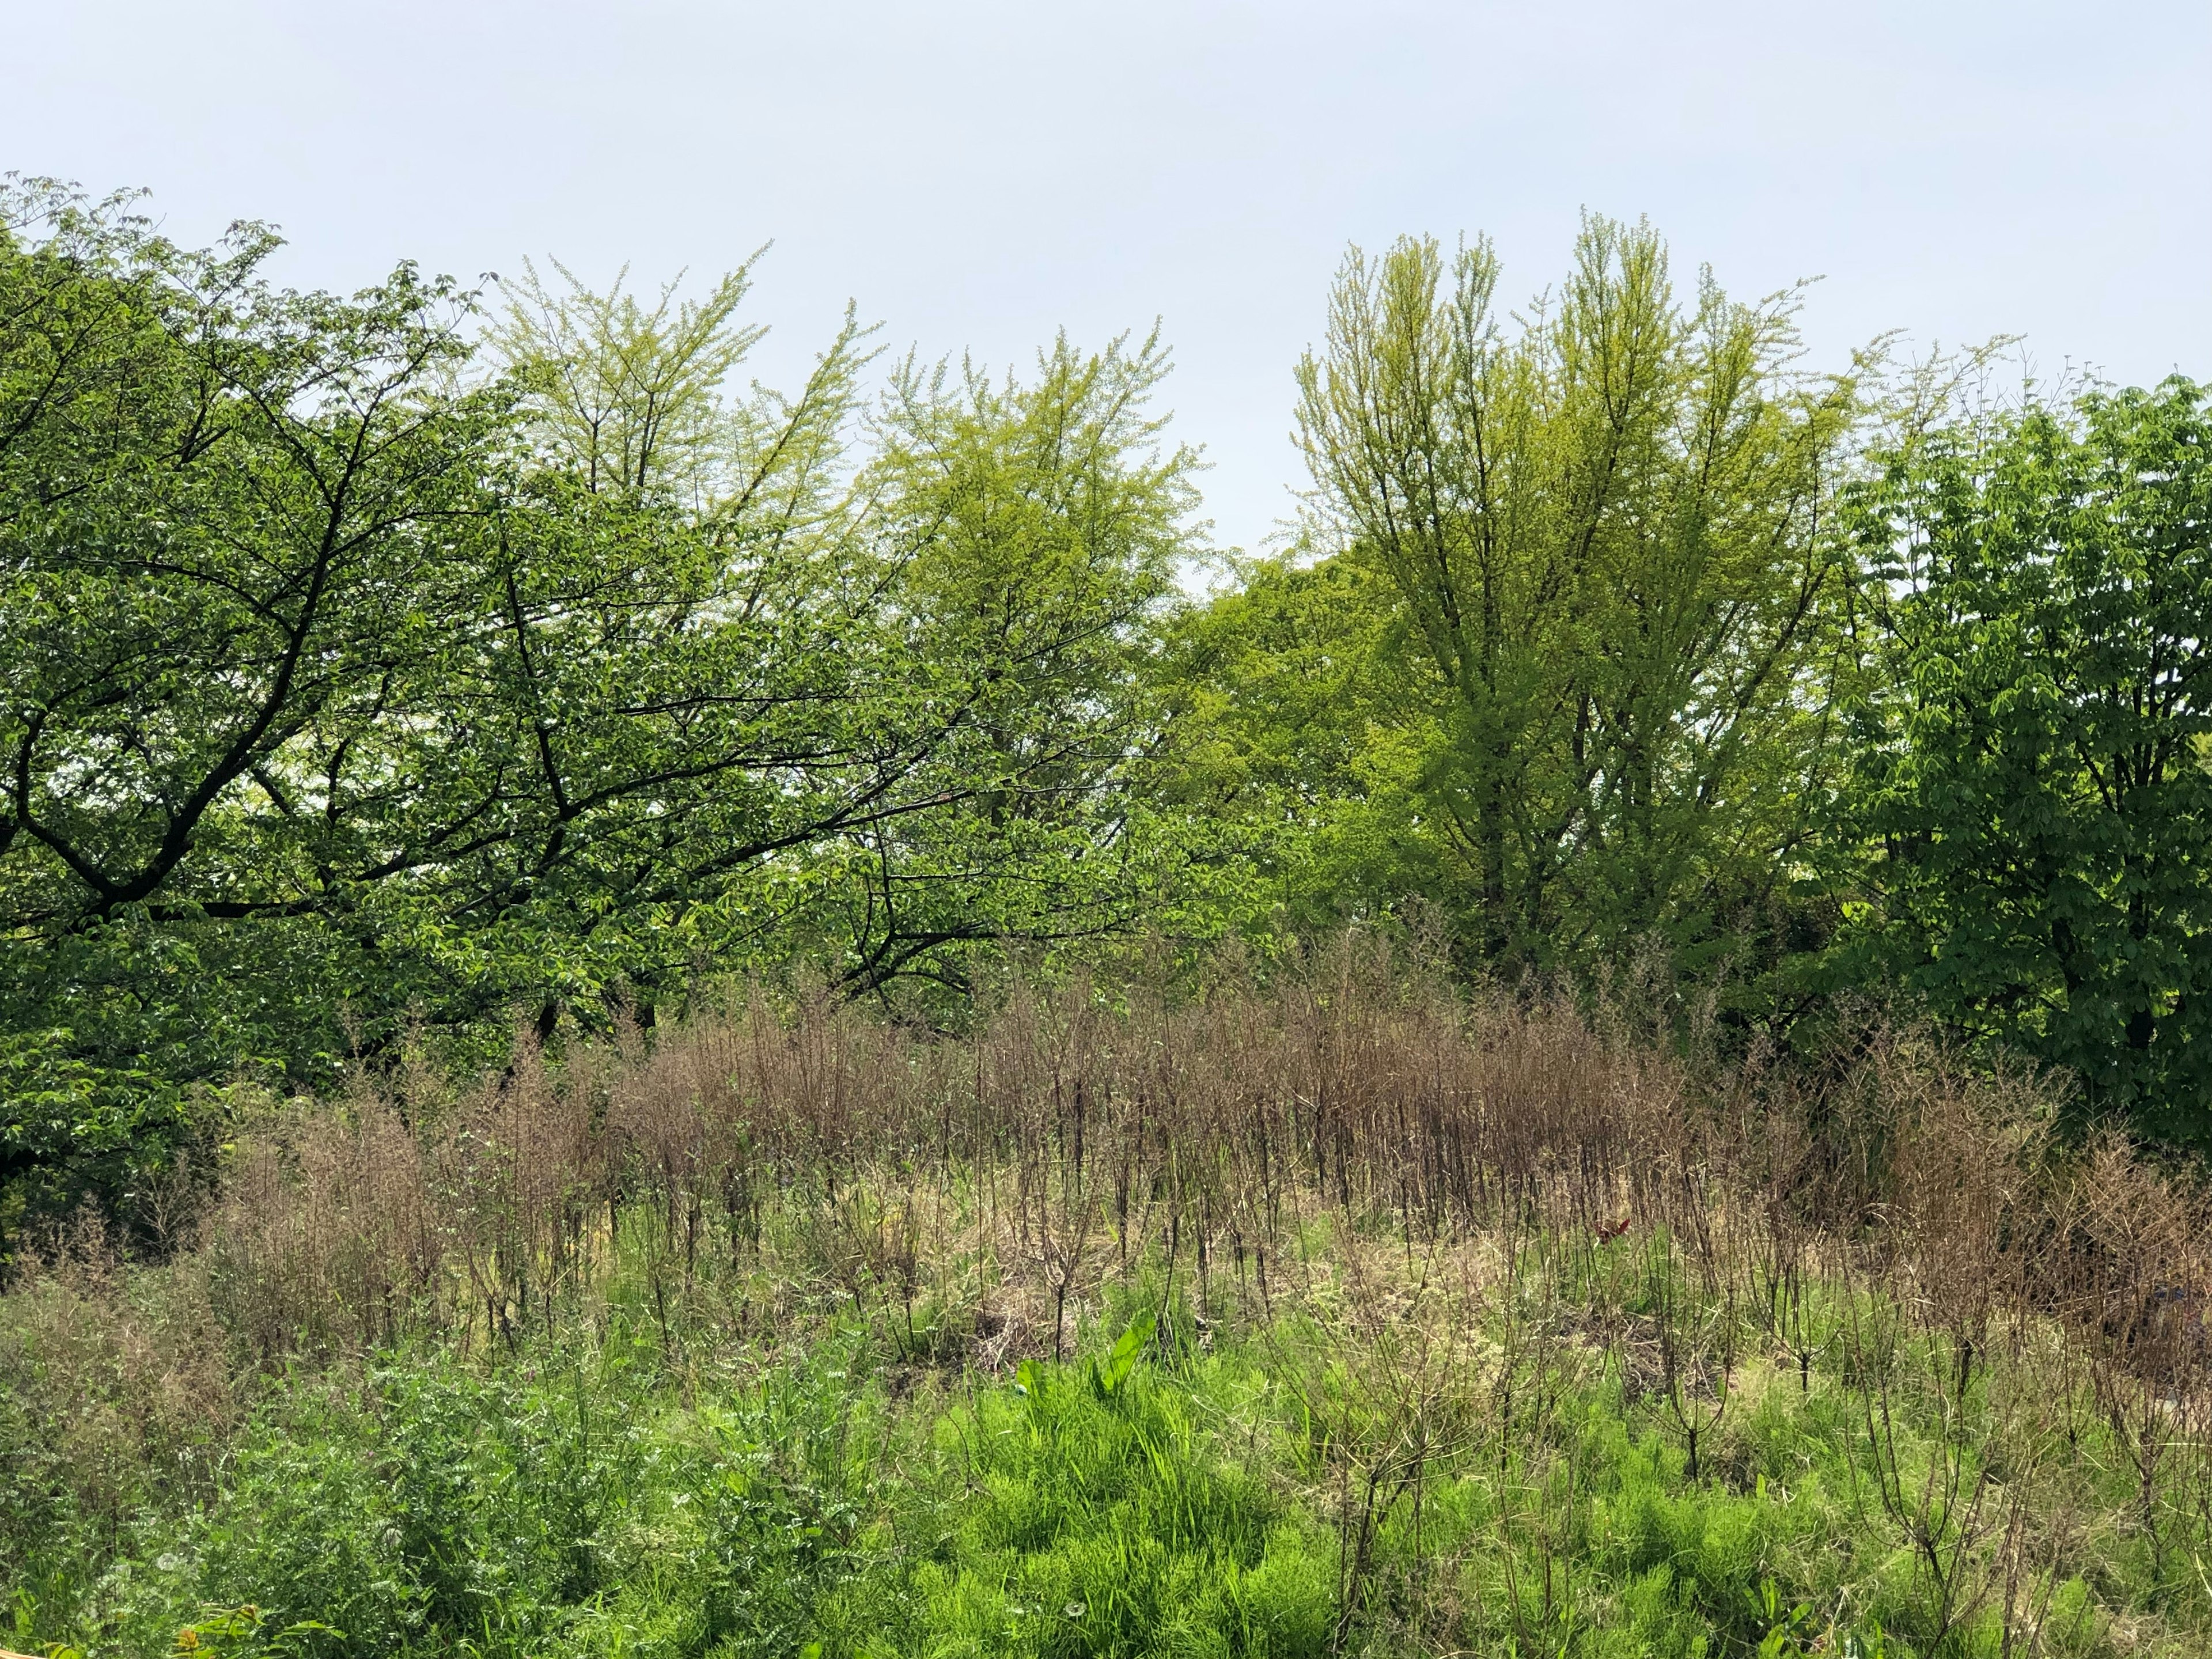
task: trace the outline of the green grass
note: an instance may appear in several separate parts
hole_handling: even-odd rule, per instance
[[[2137,1472],[2092,1400],[2054,1388],[2059,1350],[2027,1329],[1956,1387],[1955,1354],[1890,1303],[1856,1291],[1856,1341],[1829,1341],[1804,1373],[1705,1308],[1690,1336],[1710,1366],[1723,1334],[1740,1347],[1692,1480],[1682,1414],[1636,1335],[1655,1305],[1646,1252],[1627,1243],[1529,1252],[1511,1279],[1444,1295],[1414,1262],[1362,1302],[1326,1282],[1265,1314],[1220,1291],[1206,1310],[1142,1266],[1106,1288],[1069,1360],[1028,1359],[1012,1371],[914,1362],[908,1310],[896,1299],[819,1294],[768,1340],[690,1316],[672,1339],[640,1287],[505,1348],[410,1342],[368,1358],[271,1374],[196,1480],[148,1466],[119,1504],[88,1505],[14,1445],[11,1466],[39,1523],[11,1535],[15,1648],[155,1655],[185,1645],[215,1656],[601,1655],[628,1659],[758,1655],[1316,1656],[1340,1651],[1623,1655],[2003,1653],[2008,1599],[2015,1651],[2049,1654],[2203,1650],[2204,1532],[2177,1463],[2144,1510]],[[21,1325],[17,1377],[39,1375],[38,1333]],[[38,1428],[19,1398],[8,1432]]]

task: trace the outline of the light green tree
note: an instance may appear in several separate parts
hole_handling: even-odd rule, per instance
[[[1142,781],[1157,763],[1164,714],[1148,678],[1164,627],[1178,607],[1176,574],[1199,545],[1194,450],[1170,441],[1152,399],[1171,365],[1156,335],[1086,353],[1060,338],[1026,378],[906,362],[895,374],[877,422],[877,451],[862,477],[870,542],[896,575],[887,597],[902,634],[904,672],[959,708],[959,724],[927,769],[943,796],[943,809],[876,825],[848,841],[833,893],[850,983],[873,987],[902,972],[960,987],[975,950],[1017,940],[1047,948],[1134,930],[1152,921],[1177,856],[1175,820],[1148,811]]]
[[[1374,260],[1353,250],[1332,290],[1325,343],[1298,367],[1298,420],[1323,526],[1391,582],[1431,686],[1441,730],[1421,783],[1431,830],[1464,872],[1463,922],[1484,961],[1542,967],[1583,963],[1661,939],[1689,963],[1722,950],[1775,902],[1822,789],[1832,684],[1854,659],[1844,635],[1853,574],[1825,523],[1856,409],[1853,381],[1799,374],[1791,295],[1754,307],[1731,302],[1708,276],[1686,306],[1674,295],[1664,244],[1648,227],[1588,220],[1567,281],[1522,318],[1498,314],[1497,259],[1483,241],[1447,257],[1432,240],[1405,240]]]

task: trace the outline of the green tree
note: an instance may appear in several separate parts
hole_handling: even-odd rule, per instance
[[[744,778],[715,771],[697,808],[678,814],[656,799],[617,892],[593,896],[611,919],[643,900],[647,928],[603,926],[605,961],[637,988],[656,960],[660,984],[805,949],[855,993],[905,981],[936,1012],[966,994],[969,957],[1011,939],[1051,945],[1131,927],[1161,862],[1160,839],[1132,817],[1127,783],[1155,741],[1140,676],[1192,535],[1194,453],[1168,442],[1148,403],[1170,364],[1156,337],[1085,355],[1062,340],[1040,356],[1033,382],[903,362],[866,421],[868,451],[845,466],[866,335],[851,319],[799,397],[726,400],[723,384],[758,336],[734,321],[744,272],[694,306],[590,293],[564,272],[565,292],[529,277],[495,338],[525,397],[536,453],[599,514],[647,510],[675,520],[720,585],[699,607],[734,654],[699,680],[723,702],[765,681],[763,735],[783,744]],[[627,660],[611,640],[539,653],[589,676]],[[702,637],[689,618],[676,636],[650,643],[631,672],[664,672]],[[562,925],[568,937],[593,924],[580,914]],[[611,562],[593,551],[581,568],[605,573]]]
[[[518,400],[515,447],[485,545],[484,625],[453,653],[445,684],[460,742],[435,793],[442,800],[494,800],[501,833],[441,862],[398,894],[472,984],[467,1018],[527,997],[548,1030],[564,1006],[589,1012],[616,994],[643,1002],[681,994],[699,969],[756,956],[789,920],[788,872],[842,835],[941,805],[942,790],[921,775],[966,719],[957,696],[902,673],[903,639],[887,606],[899,563],[868,544],[847,459],[871,353],[851,312],[795,396],[758,387],[733,398],[727,383],[761,331],[736,319],[746,273],[726,277],[702,302],[641,305],[616,286],[597,294],[563,274],[565,289],[523,283],[489,337]]]
[[[1142,675],[1187,538],[1193,456],[1164,443],[1144,404],[1166,366],[1157,345],[1047,355],[1034,386],[907,373],[864,424],[866,332],[848,318],[796,395],[729,385],[758,331],[738,319],[743,271],[695,304],[526,282],[482,339],[475,298],[407,268],[349,300],[275,289],[259,274],[274,240],[250,227],[210,252],[176,248],[127,210],[33,184],[7,196],[0,265],[0,1182],[57,1204],[86,1187],[114,1194],[150,1176],[184,1127],[187,1092],[250,1067],[305,1087],[427,1025],[495,1055],[517,1008],[550,1034],[562,1017],[680,999],[700,978],[813,950],[857,988],[905,977],[958,988],[960,955],[1002,935],[1058,939],[1131,926],[1156,859],[1125,809],[1126,781],[1154,743]]]
[[[1463,248],[1449,264],[1433,240],[1401,240],[1377,261],[1352,252],[1332,293],[1325,346],[1299,366],[1299,422],[1322,511],[1346,551],[1389,578],[1430,679],[1440,732],[1421,780],[1426,824],[1459,870],[1464,928],[1480,958],[1504,965],[1582,965],[1661,938],[1687,966],[1723,951],[1778,902],[1820,798],[1829,686],[1850,662],[1841,636],[1852,575],[1824,522],[1856,404],[1851,383],[1798,375],[1790,295],[1753,307],[1731,302],[1707,277],[1686,308],[1674,298],[1664,246],[1646,227],[1588,221],[1567,283],[1512,330],[1494,313],[1498,265],[1486,243]]]
[[[1194,451],[1170,441],[1151,402],[1170,363],[1156,335],[1087,354],[1059,339],[1028,380],[906,362],[894,376],[878,425],[878,449],[863,475],[871,543],[898,573],[889,602],[902,629],[906,673],[957,704],[963,722],[927,769],[944,802],[942,810],[872,826],[848,838],[827,890],[848,984],[870,990],[902,974],[966,992],[964,957],[1011,940],[1048,948],[1135,930],[1147,922],[1179,856],[1173,820],[1146,811],[1141,781],[1157,763],[1165,718],[1149,683],[1163,629],[1177,609],[1176,575],[1197,544]]]
[[[253,1060],[300,1060],[309,1048],[274,985],[331,991],[328,939],[306,919],[319,902],[282,873],[325,866],[335,854],[327,799],[297,762],[309,734],[361,727],[433,654],[465,557],[456,539],[477,507],[480,454],[503,417],[496,392],[453,391],[459,296],[407,268],[349,301],[271,291],[253,275],[273,241],[250,226],[205,253],[176,249],[125,210],[36,184],[11,189],[0,208],[0,738],[7,781],[0,827],[0,1023],[17,1035],[9,1102],[74,1100],[77,1109],[11,1110],[0,1139],[17,1170],[68,1147],[137,1146],[132,1115],[155,1109],[165,1093],[112,1086],[147,1077],[169,1085]],[[397,849],[359,848],[374,863]]]
[[[1170,712],[1170,742],[1153,781],[1165,808],[1185,823],[1187,931],[1202,936],[1233,929],[1271,951],[1329,934],[1351,921],[1389,915],[1413,896],[1449,907],[1456,868],[1425,831],[1421,784],[1441,732],[1425,665],[1409,646],[1395,586],[1370,562],[1341,555],[1312,561],[1296,554],[1241,563],[1232,586],[1176,617],[1156,672],[1160,696]]]
[[[523,1003],[542,1011],[680,976],[696,945],[684,924],[762,860],[861,821],[917,807],[910,779],[958,717],[874,696],[890,676],[864,676],[883,579],[819,525],[859,356],[849,325],[797,400],[762,394],[731,420],[711,477],[699,434],[729,362],[726,283],[702,319],[623,313],[575,349],[623,351],[644,390],[610,376],[623,470],[564,447],[544,392],[555,364],[511,356],[504,379],[472,373],[470,300],[409,270],[349,301],[273,290],[257,276],[272,240],[250,229],[211,254],[175,249],[122,210],[34,185],[18,193],[1,266],[9,331],[0,348],[0,556],[7,565],[4,742],[11,787],[0,834],[9,1027],[56,1032],[52,1063],[187,1083],[258,1063],[311,1085],[349,1048],[385,1043],[410,1018],[459,1029]],[[677,410],[656,428],[621,403],[630,393]]]
[[[2042,403],[1936,422],[1884,452],[1854,505],[1856,531],[1887,594],[1879,673],[1855,710],[1860,744],[1848,800],[1851,828],[1871,850],[1861,925],[1844,963],[1851,978],[1880,968],[1955,1027],[2075,1069],[2091,1109],[2127,1110],[2154,1134],[2203,1142],[2212,1131],[2212,392],[2178,378],[2153,391],[2090,392],[2063,408]]]

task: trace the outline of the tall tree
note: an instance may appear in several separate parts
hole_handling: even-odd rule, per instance
[[[480,456],[504,416],[499,393],[450,389],[465,351],[453,328],[460,298],[407,268],[350,301],[271,291],[254,276],[273,240],[249,226],[210,252],[176,249],[116,203],[88,204],[49,185],[11,188],[0,209],[0,1020],[18,1035],[19,1098],[47,1104],[10,1116],[3,1136],[19,1165],[54,1134],[130,1153],[100,1079],[180,1079],[261,1057],[301,1058],[297,1029],[269,1005],[270,980],[320,981],[330,954],[301,919],[321,901],[278,872],[326,869],[334,855],[331,796],[299,763],[316,735],[361,727],[438,652],[468,560],[460,545],[479,505]],[[251,926],[256,968],[246,990],[228,938]],[[403,855],[386,844],[351,849],[374,866]]]
[[[873,828],[849,841],[836,899],[850,983],[872,988],[902,972],[961,986],[961,959],[976,945],[1019,940],[1048,947],[1141,927],[1173,855],[1134,783],[1157,757],[1163,712],[1151,695],[1148,672],[1176,603],[1177,571],[1196,544],[1195,452],[1170,441],[1152,400],[1170,363],[1156,336],[1086,354],[1060,338],[1025,379],[906,362],[895,375],[878,424],[878,448],[862,480],[872,506],[868,535],[900,572],[891,597],[915,683],[945,685],[968,711],[962,728],[930,765],[945,809]]]
[[[1826,683],[1850,662],[1838,633],[1852,583],[1824,520],[1856,403],[1850,382],[1798,376],[1790,296],[1753,307],[1731,302],[1707,276],[1686,308],[1674,297],[1664,245],[1648,228],[1587,221],[1565,287],[1512,329],[1494,311],[1498,266],[1486,242],[1464,247],[1449,263],[1432,240],[1401,240],[1377,260],[1352,252],[1332,294],[1325,346],[1299,366],[1299,423],[1322,508],[1352,556],[1369,561],[1393,583],[1429,672],[1443,732],[1423,782],[1432,822],[1466,876],[1470,942],[1485,960],[1507,964],[1568,964],[1662,938],[1688,961],[1718,950],[1775,896],[1818,796]]]
[[[2063,408],[2040,403],[1937,421],[1886,451],[1855,502],[1854,522],[1886,601],[1879,672],[1856,708],[1859,757],[1847,799],[1850,826],[1871,849],[1861,928],[1844,961],[1851,978],[1883,970],[1955,1027],[2074,1068],[2092,1110],[2128,1110],[2153,1133],[2200,1142],[2212,1137],[2212,392],[2178,378],[2153,391],[2091,392]]]

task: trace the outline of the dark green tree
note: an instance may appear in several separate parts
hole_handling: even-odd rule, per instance
[[[2202,1143],[2212,1135],[2212,392],[2178,378],[2153,391],[2093,391],[2074,400],[1939,422],[1884,453],[1855,502],[1856,527],[1886,600],[1879,671],[1856,710],[1860,750],[1847,798],[1852,832],[1870,848],[1864,906],[1845,975],[1886,972],[1955,1028],[2074,1069],[2089,1109],[2127,1112],[2154,1135]]]
[[[143,1121],[174,1119],[176,1084],[252,1060],[301,1061],[315,1044],[294,1022],[301,992],[341,1000],[329,937],[307,918],[327,900],[289,878],[348,856],[373,866],[405,862],[404,847],[347,842],[302,747],[390,719],[383,711],[438,653],[471,560],[463,548],[480,508],[481,456],[503,418],[496,392],[455,390],[458,295],[406,268],[350,301],[271,291],[254,276],[273,241],[247,227],[211,252],[176,249],[124,210],[35,185],[9,191],[0,209],[0,1028],[9,1031],[10,1107],[0,1138],[11,1171],[49,1159],[59,1146],[106,1160],[107,1182],[161,1141]]]

